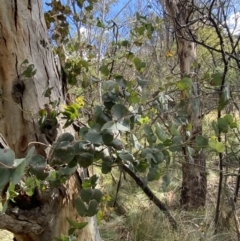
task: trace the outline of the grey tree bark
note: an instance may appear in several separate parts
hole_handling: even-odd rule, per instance
[[[9,0],[0,2],[0,89],[1,94],[0,101],[0,133],[6,140],[9,146],[15,153],[17,158],[25,157],[28,149],[29,142],[43,142],[47,144],[51,144],[45,134],[40,131],[38,120],[38,111],[43,108],[50,101],[43,96],[43,92],[49,87],[53,87],[51,96],[51,100],[59,100],[64,104],[63,84],[58,73],[47,35],[41,0]],[[0,228],[5,229],[13,233],[17,241],[50,241],[62,234],[67,234],[69,228],[66,217],[76,220],[79,222],[87,221],[88,225],[80,232],[77,240],[93,241],[97,241],[101,240],[95,218],[83,218],[78,216],[74,206],[74,201],[80,188],[81,180],[79,175],[75,174],[61,189],[55,188],[41,194],[39,198],[40,204],[33,208],[28,207],[26,203],[24,208],[9,206],[5,214],[0,214]],[[21,76],[23,70],[22,62],[27,59],[36,69],[37,71],[33,78],[25,78]],[[44,146],[35,144],[37,153],[47,156],[47,150]],[[61,122],[56,134],[56,136],[64,132]]]

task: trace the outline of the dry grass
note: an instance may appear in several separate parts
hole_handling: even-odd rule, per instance
[[[103,241],[176,241],[232,241],[237,240],[237,235],[233,218],[226,220],[226,207],[228,206],[224,201],[220,215],[219,232],[214,235],[214,221],[217,187],[218,179],[216,173],[210,171],[208,177],[208,189],[207,204],[205,209],[186,211],[182,210],[178,203],[180,192],[177,184],[172,186],[170,191],[163,194],[160,190],[161,182],[152,182],[151,187],[160,199],[169,205],[172,213],[177,221],[179,226],[178,230],[174,231],[169,224],[164,214],[153,205],[149,201],[139,188],[129,181],[124,181],[118,196],[118,205],[117,209],[123,205],[125,212],[121,214],[116,210],[106,207],[112,205],[115,195],[116,187],[111,180],[110,176],[104,178],[103,185],[105,190],[112,198],[104,208],[105,215],[99,215],[102,219],[99,226]],[[240,211],[240,206],[236,209]]]

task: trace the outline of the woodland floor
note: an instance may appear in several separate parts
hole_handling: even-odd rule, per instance
[[[214,234],[214,219],[218,179],[215,171],[211,170],[208,175],[208,192],[206,208],[201,210],[187,211],[181,210],[178,203],[180,192],[180,178],[175,168],[174,171],[175,178],[172,178],[168,192],[162,192],[161,181],[149,184],[157,196],[169,206],[172,214],[178,222],[179,228],[177,231],[173,231],[163,213],[158,210],[148,199],[139,188],[137,188],[127,176],[127,180],[122,180],[121,189],[118,194],[115,208],[111,207],[115,201],[118,178],[116,172],[114,180],[111,175],[104,176],[100,181],[101,187],[105,194],[101,205],[101,209],[98,215],[99,224],[101,235],[103,241],[196,241],[200,240],[209,241],[232,241],[237,240],[236,226],[233,218],[227,220],[227,215],[231,209],[226,203],[233,190],[235,180],[229,179],[224,189],[225,201],[221,210],[219,230],[219,234]],[[12,240],[12,234],[6,231],[0,229],[0,241],[8,241]],[[240,217],[240,199],[236,208],[236,216],[237,222]]]

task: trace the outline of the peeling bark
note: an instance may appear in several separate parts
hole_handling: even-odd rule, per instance
[[[50,99],[43,97],[43,93],[48,87],[53,87],[51,98],[52,101],[58,100],[62,103],[64,103],[62,84],[57,71],[53,55],[48,41],[46,27],[42,9],[42,4],[41,0],[10,0],[0,2],[0,89],[2,93],[0,100],[0,135],[1,139],[5,140],[9,146],[15,153],[17,158],[25,157],[28,149],[29,142],[42,142],[49,143],[45,134],[41,132],[38,123],[38,113]],[[100,237],[96,224],[95,218],[83,218],[78,216],[74,206],[74,200],[78,194],[80,183],[79,175],[76,173],[70,179],[65,186],[60,189],[55,188],[43,193],[38,198],[39,203],[34,207],[26,208],[10,205],[5,214],[0,215],[0,228],[13,232],[17,241],[51,241],[55,237],[59,237],[61,233],[66,235],[69,228],[66,217],[82,222],[88,221],[88,225],[80,232],[77,240],[86,241],[99,241]],[[20,75],[24,70],[21,64],[26,59],[38,69],[33,78],[24,78]],[[47,156],[47,150],[41,145],[35,145],[37,153]],[[65,130],[61,129],[62,123],[60,122],[57,135],[61,134]]]

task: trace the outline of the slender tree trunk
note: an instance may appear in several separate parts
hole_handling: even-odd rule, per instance
[[[199,89],[196,71],[198,71],[191,66],[196,61],[197,55],[197,46],[192,40],[191,34],[197,34],[190,23],[192,19],[194,8],[194,2],[186,0],[165,0],[166,8],[169,16],[172,22],[173,31],[174,31],[178,49],[178,55],[180,66],[181,78],[188,76],[192,77],[193,82],[189,96],[186,95],[184,91],[181,94],[181,98],[186,104],[186,112],[188,116],[188,120],[192,127],[190,143],[188,146],[194,145],[197,136],[202,134],[202,122],[199,95]],[[193,156],[193,161],[190,160],[190,157],[186,147],[184,147],[183,152],[185,159],[182,168],[182,183],[181,204],[186,208],[197,208],[205,205],[207,183],[205,165],[205,154],[202,150]],[[183,134],[186,142],[189,138],[186,134],[186,130],[183,129]]]
[[[50,100],[43,96],[43,92],[49,87],[53,87],[51,98],[52,101],[58,100],[64,104],[63,87],[54,60],[48,40],[41,0],[9,0],[1,2],[0,7],[0,90],[1,94],[0,101],[0,133],[6,140],[9,146],[15,153],[17,158],[25,157],[28,149],[29,142],[42,142],[46,144],[51,144],[55,137],[63,132],[61,121],[56,134],[49,133],[48,137],[46,133],[41,133],[38,122],[38,111],[43,108]],[[69,227],[66,221],[66,216],[79,222],[87,221],[88,225],[80,232],[77,240],[94,241],[100,240],[95,218],[82,218],[78,216],[74,206],[74,202],[80,187],[81,178],[76,172],[62,188],[55,188],[41,194],[36,190],[37,201],[33,207],[25,203],[21,207],[18,202],[14,208],[10,204],[5,214],[0,214],[0,228],[11,231],[14,235],[17,241],[50,241],[62,234],[67,234]],[[20,75],[25,69],[21,64],[26,59],[36,68],[37,73],[29,79]],[[41,145],[36,145],[36,152],[47,157],[47,149]],[[26,200],[20,195],[20,199]]]

